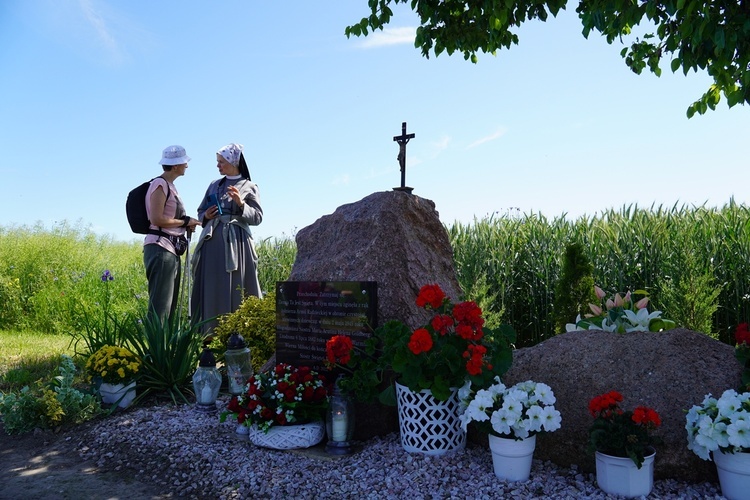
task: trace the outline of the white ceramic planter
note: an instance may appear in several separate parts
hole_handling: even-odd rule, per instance
[[[492,455],[494,472],[497,478],[513,482],[518,481],[524,481],[529,478],[531,469],[536,440],[536,435],[522,440],[517,440],[489,435],[489,444]]]
[[[128,385],[120,384],[112,384],[103,382],[99,388],[99,391],[102,398],[102,402],[106,404],[117,404],[121,408],[126,408],[131,405],[136,395],[136,382],[132,382]]]
[[[645,457],[642,466],[639,470],[636,465],[630,458],[616,457],[596,452],[596,476],[598,486],[606,493],[628,497],[636,497],[648,495],[653,487],[653,469],[655,452]]]
[[[750,453],[726,453],[716,450],[713,454],[713,459],[716,465],[720,483],[722,495],[730,500],[746,499],[750,497]]]
[[[463,430],[458,414],[459,403],[457,389],[452,389],[452,396],[446,401],[440,401],[434,398],[431,391],[425,390],[418,392],[413,392],[403,385],[396,383],[396,391],[401,443],[405,451],[412,453],[420,453],[428,455],[441,455],[451,451],[464,450],[466,443],[466,434]]]

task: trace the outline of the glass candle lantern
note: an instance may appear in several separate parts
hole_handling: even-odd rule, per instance
[[[326,446],[326,451],[331,454],[340,455],[352,453],[351,444],[354,431],[354,417],[355,415],[353,401],[339,388],[338,379],[334,386],[332,393],[329,398],[329,406],[326,417],[326,430],[328,438],[328,442]]]
[[[250,350],[247,346],[243,337],[237,333],[232,333],[229,338],[227,344],[227,350],[225,353],[225,362],[227,369],[229,392],[233,395],[240,395],[243,391],[248,379],[254,374],[253,370]]]
[[[199,366],[194,374],[192,379],[194,391],[196,398],[196,408],[200,411],[210,413],[216,411],[216,402],[222,380],[221,375],[216,367],[216,360],[211,350],[204,348],[199,361]]]

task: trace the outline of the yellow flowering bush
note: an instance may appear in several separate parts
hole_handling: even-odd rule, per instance
[[[85,368],[90,381],[97,377],[101,377],[102,381],[106,383],[117,384],[128,384],[135,378],[142,364],[140,358],[132,352],[126,348],[108,345],[104,345],[90,356],[86,364]]]

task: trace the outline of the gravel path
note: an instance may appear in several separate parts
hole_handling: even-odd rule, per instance
[[[529,481],[514,483],[502,481],[494,476],[489,450],[470,446],[463,452],[440,457],[431,457],[407,453],[401,448],[397,434],[392,434],[363,443],[357,454],[341,457],[331,457],[315,450],[284,452],[259,448],[235,438],[234,423],[218,424],[218,418],[199,414],[189,406],[156,406],[131,410],[102,421],[81,437],[77,447],[81,457],[92,461],[105,470],[131,469],[141,481],[162,485],[178,497],[195,498],[316,498],[402,498],[419,499],[508,498],[599,499],[613,498],[597,488],[594,475],[535,460]],[[722,499],[718,485],[710,483],[690,484],[673,480],[656,480],[650,498],[679,499]]]

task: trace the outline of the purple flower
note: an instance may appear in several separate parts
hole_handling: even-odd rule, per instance
[[[108,270],[105,270],[101,277],[101,280],[104,282],[108,281],[112,281],[114,278],[110,272],[110,270],[106,269]]]

